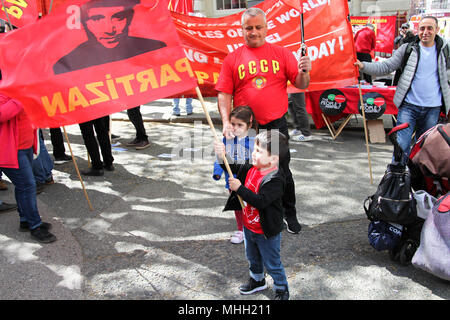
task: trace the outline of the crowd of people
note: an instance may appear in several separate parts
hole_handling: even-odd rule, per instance
[[[241,23],[245,45],[228,54],[223,63],[216,87],[218,94],[218,106],[223,126],[223,140],[215,142],[216,162],[213,166],[213,179],[218,180],[225,174],[225,188],[229,190],[229,197],[223,209],[234,211],[237,229],[230,238],[232,244],[244,243],[246,257],[249,264],[249,279],[238,289],[242,295],[252,294],[267,288],[264,272],[264,267],[274,282],[274,299],[289,300],[289,286],[281,259],[281,236],[284,225],[290,234],[297,234],[302,230],[297,215],[295,185],[289,165],[290,159],[289,141],[311,141],[312,137],[303,93],[287,95],[287,81],[299,89],[307,89],[310,81],[311,59],[305,54],[298,59],[286,48],[266,42],[268,28],[265,13],[257,8],[250,8],[243,13]],[[450,105],[450,58],[445,53],[449,45],[437,35],[438,27],[436,18],[426,16],[420,21],[418,34],[413,41],[403,43],[391,57],[383,62],[370,62],[365,46],[357,47],[358,60],[354,63],[364,75],[379,75],[388,74],[400,68],[405,59],[406,64],[395,94],[394,101],[399,110],[397,119],[398,123],[408,122],[411,126],[398,134],[399,142],[407,158],[413,134],[417,136],[438,123],[441,112],[448,117]],[[2,212],[17,209],[20,219],[18,228],[22,231],[29,231],[33,238],[43,243],[53,242],[57,238],[50,232],[52,224],[41,221],[36,199],[39,190],[54,182],[52,174],[53,164],[60,164],[71,159],[65,152],[61,130],[57,128],[50,130],[54,161],[49,156],[40,130],[35,130],[19,101],[0,94],[0,142],[2,149],[0,156],[0,172],[7,176],[14,185],[16,204],[0,202]],[[91,167],[81,173],[90,176],[103,176],[105,170],[114,171],[110,132],[110,120],[107,116],[79,124],[83,140],[91,160]],[[136,138],[125,145],[141,150],[150,147],[139,106],[127,110],[129,118],[136,130]],[[357,39],[364,39],[368,49],[374,50],[373,29],[369,25],[356,35]],[[261,61],[275,60],[280,67],[275,70],[260,67],[256,72],[244,72],[251,66],[262,66]],[[287,112],[293,117],[294,131],[288,132]],[[174,99],[173,115],[180,116],[179,99]],[[186,114],[193,114],[192,99],[186,99]],[[225,158],[230,165],[231,176],[223,162]],[[0,180],[0,191],[8,187]],[[39,154],[34,160],[33,154]]]

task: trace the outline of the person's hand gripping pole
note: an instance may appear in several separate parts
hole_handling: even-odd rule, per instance
[[[215,142],[221,142],[218,137],[215,130],[214,126],[207,110],[200,90],[198,86],[195,89],[200,102],[204,112],[206,116],[207,121],[214,136]],[[229,175],[230,177],[234,177],[230,167],[226,157],[225,153],[222,154],[222,159]],[[242,208],[243,210],[245,207],[245,205],[241,197],[238,194],[238,198]]]

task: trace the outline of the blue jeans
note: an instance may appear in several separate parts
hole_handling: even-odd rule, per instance
[[[33,160],[32,167],[33,173],[37,182],[41,183],[45,183],[49,179],[52,177],[52,171],[54,167],[53,162],[46,148],[41,132],[39,132],[39,141],[40,147],[39,156]]]
[[[174,106],[173,107],[173,113],[178,114],[180,114],[180,110],[179,106],[180,98],[174,98],[173,101]],[[192,98],[186,98],[186,113],[192,113],[193,109],[192,104]]]
[[[264,278],[264,266],[266,267],[267,271],[274,281],[274,290],[280,289],[281,290],[288,290],[288,284],[283,265],[281,261],[280,253],[281,247],[281,233],[275,236],[266,239],[264,235],[255,233],[244,227],[244,241],[246,253],[246,257],[249,263],[250,276],[256,281],[262,281]]]
[[[418,106],[405,102],[403,102],[398,112],[397,121],[397,125],[405,123],[409,123],[409,127],[397,132],[397,140],[399,145],[404,152],[404,160],[406,161],[410,153],[411,139],[414,132],[416,132],[415,137],[417,139],[426,131],[438,123],[440,111],[441,107],[426,107]]]
[[[15,187],[15,196],[18,208],[21,223],[22,222],[28,222],[30,229],[34,229],[38,227],[42,224],[37,206],[36,193],[36,184],[32,169],[33,155],[33,148],[18,150],[18,159],[19,167],[18,169],[8,168],[0,168],[3,172],[11,181]]]

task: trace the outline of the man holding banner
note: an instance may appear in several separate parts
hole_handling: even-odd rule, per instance
[[[439,29],[437,19],[432,16],[424,16],[419,23],[418,39],[408,44],[403,44],[399,49],[395,51],[392,57],[382,62],[362,62],[358,60],[355,64],[359,67],[362,72],[374,75],[381,75],[388,74],[399,69],[401,73],[393,102],[398,108],[397,124],[409,123],[409,127],[398,132],[397,141],[404,152],[405,162],[410,152],[410,145],[414,130],[417,138],[430,128],[437,125],[441,110],[448,118],[450,107],[450,88],[449,84],[450,72],[449,44],[437,35]]]
[[[232,106],[232,98],[235,106],[247,105],[251,107],[259,124],[259,128],[269,130],[274,129],[278,130],[288,138],[287,122],[284,116],[288,108],[287,84],[288,80],[297,88],[304,89],[308,87],[310,79],[309,74],[311,63],[309,56],[301,56],[299,63],[292,53],[285,48],[266,42],[268,28],[265,14],[263,10],[253,7],[243,13],[241,22],[245,44],[225,57],[216,87],[218,94],[219,109],[223,124],[223,133],[226,138],[233,138],[232,127],[229,121],[229,116]],[[286,176],[286,185],[283,197],[283,203],[288,231],[295,234],[301,231],[301,227],[296,217],[295,198],[295,187],[291,172],[289,168],[290,153],[280,165]]]

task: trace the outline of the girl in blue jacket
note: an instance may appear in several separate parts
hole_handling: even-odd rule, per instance
[[[230,122],[233,128],[234,138],[230,139],[223,138],[223,142],[225,145],[225,149],[228,156],[232,159],[234,164],[243,164],[251,162],[251,156],[254,145],[254,137],[256,136],[257,124],[253,112],[249,106],[239,106],[234,108],[230,114]],[[242,243],[244,238],[243,231],[243,214],[242,210],[235,210],[235,216],[238,230],[231,236],[230,241],[231,243],[236,244]],[[214,164],[213,179],[218,181],[224,172],[226,185],[225,186],[230,192],[228,180],[229,174],[222,169],[219,162],[216,160]]]

